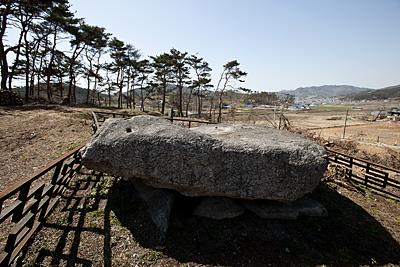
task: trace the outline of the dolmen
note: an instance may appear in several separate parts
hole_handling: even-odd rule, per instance
[[[160,117],[141,115],[126,119],[107,119],[82,152],[82,162],[87,168],[132,181],[136,189],[149,206],[153,220],[164,233],[168,230],[163,223],[168,219],[171,208],[174,191],[184,196],[202,198],[193,213],[197,215],[217,219],[231,218],[242,214],[244,210],[248,210],[264,218],[273,218],[294,219],[301,215],[321,216],[327,213],[320,203],[304,197],[317,187],[327,167],[326,150],[316,143],[297,134],[262,126],[243,124],[210,124],[188,129]]]

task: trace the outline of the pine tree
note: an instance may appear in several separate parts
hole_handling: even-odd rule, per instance
[[[209,89],[214,86],[210,85],[211,79],[210,80],[211,75],[210,73],[212,70],[207,62],[205,62],[203,58],[200,58],[194,55],[191,55],[188,60],[190,65],[195,73],[196,77],[193,81],[191,88],[190,95],[192,94],[192,89],[196,89],[195,96],[197,96],[197,109],[198,117],[201,117],[203,102],[204,95],[203,90]],[[188,101],[186,109],[186,114],[188,111],[190,101],[190,96]]]
[[[223,65],[223,71],[219,80],[216,90],[218,94],[218,115],[217,122],[221,122],[222,116],[222,114],[223,96],[225,92],[227,87],[230,86],[230,82],[235,81],[243,82],[244,81],[240,78],[247,76],[247,73],[240,70],[239,66],[240,64],[237,60],[233,60]],[[223,82],[223,86],[221,88],[220,86],[221,82]]]
[[[190,79],[189,75],[190,73],[188,65],[187,52],[181,52],[175,49],[170,50],[171,59],[171,63],[174,80],[177,90],[178,101],[177,106],[178,112],[178,116],[183,116],[183,88],[188,85],[190,85]]]
[[[165,112],[166,96],[168,84],[173,82],[172,71],[172,59],[171,55],[167,53],[164,53],[150,58],[153,60],[152,64],[151,64],[155,71],[154,80],[154,84],[157,88],[161,88],[161,93],[162,97],[161,102],[161,109],[160,111],[163,115]]]

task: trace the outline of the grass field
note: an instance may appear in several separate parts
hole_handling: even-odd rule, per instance
[[[323,104],[321,105],[312,106],[311,109],[312,110],[322,112],[340,111],[352,110],[353,106],[351,105],[344,105],[326,104]]]

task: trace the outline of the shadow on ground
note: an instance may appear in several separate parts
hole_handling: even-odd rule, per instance
[[[16,265],[49,266],[112,266],[139,265],[152,266],[156,265],[169,266],[187,262],[205,265],[242,266],[314,266],[318,265],[341,266],[400,264],[400,246],[385,228],[358,205],[323,184],[316,191],[311,197],[322,202],[329,212],[329,216],[322,218],[305,217],[294,221],[272,220],[260,219],[248,211],[238,218],[218,221],[197,217],[190,214],[192,203],[188,201],[176,201],[165,246],[160,252],[154,251],[159,247],[157,231],[146,211],[146,205],[135,195],[132,183],[114,178],[88,174],[81,174],[69,188],[68,193],[62,196],[61,203],[19,258]],[[153,258],[144,264],[146,257]]]
[[[294,221],[274,220],[261,219],[248,212],[237,218],[218,221],[192,216],[188,212],[188,205],[176,205],[173,212],[165,249],[161,250],[164,254],[181,262],[193,262],[203,264],[238,266],[313,266],[317,265],[340,266],[400,264],[400,246],[385,228],[358,205],[325,185],[321,185],[312,196],[322,202],[329,212],[329,216],[324,218],[305,217]],[[128,228],[141,246],[152,248],[157,247],[157,232],[150,219],[145,213],[145,206],[138,198],[133,199],[130,185],[126,182],[121,181],[114,186],[109,197],[108,208],[113,211],[123,226]],[[126,201],[131,198],[131,203]]]

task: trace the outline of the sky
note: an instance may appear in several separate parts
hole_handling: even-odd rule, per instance
[[[246,0],[102,0],[69,0],[78,17],[83,17],[88,24],[104,27],[117,38],[140,49],[145,56],[163,53],[173,48],[203,57],[213,69],[213,82],[215,83],[222,70],[222,65],[231,60],[238,60],[242,69],[248,73],[244,87],[259,91],[273,91],[294,89],[298,87],[331,84],[346,84],[371,88],[380,88],[400,84],[400,0]]]

